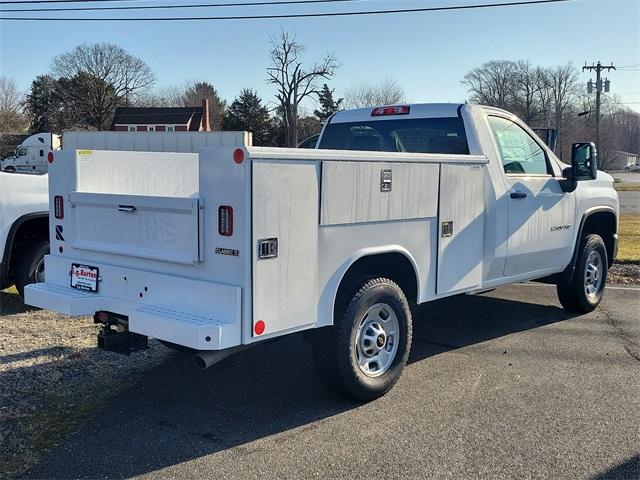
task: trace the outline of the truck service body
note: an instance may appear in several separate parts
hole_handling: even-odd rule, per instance
[[[576,147],[576,157],[584,151],[582,164],[564,165],[519,119],[503,110],[471,105],[433,104],[383,107],[340,112],[327,121],[315,150],[252,147],[249,134],[206,133],[212,140],[192,153],[164,153],[85,150],[59,150],[49,168],[51,254],[46,257],[46,282],[27,286],[26,303],[71,315],[92,315],[104,325],[98,341],[102,347],[129,352],[145,346],[147,336],[193,352],[204,367],[242,346],[308,329],[320,375],[344,394],[364,401],[382,395],[396,382],[408,355],[411,339],[411,305],[461,293],[475,293],[511,283],[543,278],[557,283],[561,302],[573,310],[595,309],[602,295],[607,269],[615,256],[618,203],[611,176],[595,170],[590,148]]]
[[[107,132],[67,131],[61,136],[49,133],[33,134],[15,149],[21,163],[15,163],[15,157],[3,160],[0,176],[0,288],[5,288],[15,284],[21,295],[25,284],[44,280],[44,256],[48,251],[49,228],[48,219],[49,204],[47,170],[52,155],[63,145],[68,150],[85,149],[121,151],[194,152],[213,141],[215,145],[237,137],[232,133],[222,132],[214,136],[201,132],[177,132],[160,135],[150,132]],[[120,164],[125,171],[129,166]]]

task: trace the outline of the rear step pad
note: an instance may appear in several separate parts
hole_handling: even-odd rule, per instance
[[[55,285],[47,283],[28,284],[25,288],[25,303],[44,309],[56,311],[64,314],[73,316],[92,315],[97,310],[105,298],[97,294],[76,289],[69,287]]]
[[[186,313],[152,305],[141,305],[129,315],[129,330],[138,333],[199,350],[216,350],[237,345],[238,342],[233,342],[236,331],[239,327],[233,323],[225,322],[210,316]],[[223,336],[223,331],[228,330],[234,333],[227,337]]]

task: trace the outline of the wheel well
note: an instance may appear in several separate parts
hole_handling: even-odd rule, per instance
[[[416,273],[412,263],[403,253],[391,252],[362,257],[353,263],[345,273],[339,285],[336,297],[335,308],[341,307],[347,299],[351,297],[357,284],[364,278],[379,277],[384,277],[393,281],[399,285],[410,302],[415,301],[417,297],[418,287],[418,282]]]
[[[5,283],[12,283],[14,275],[14,267],[21,250],[28,245],[48,239],[49,233],[48,214],[30,214],[17,220],[9,233],[5,247],[4,259],[6,259],[5,272]]]
[[[593,213],[586,218],[583,225],[581,238],[590,234],[597,234],[602,238],[605,244],[606,248],[609,267],[613,264],[615,249],[615,241],[614,236],[617,232],[617,221],[614,213],[606,211],[602,211]]]

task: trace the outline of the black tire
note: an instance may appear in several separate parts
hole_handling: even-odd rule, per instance
[[[577,313],[588,313],[592,311],[598,306],[602,299],[607,278],[608,264],[606,247],[601,237],[595,234],[591,234],[582,238],[580,244],[574,272],[570,281],[564,278],[557,284],[557,291],[560,302],[565,309]],[[595,257],[599,258],[598,280],[597,285],[593,286],[594,293],[587,293],[588,285],[595,285],[588,282],[586,273],[589,268],[590,263]]]
[[[393,387],[400,377],[410,352],[412,335],[412,318],[410,306],[401,288],[394,282],[386,278],[374,278],[362,282],[354,286],[353,293],[342,304],[337,306],[334,326],[320,329],[312,342],[314,358],[317,372],[325,384],[334,391],[346,397],[359,401],[371,401],[384,395]],[[375,344],[369,343],[372,348],[368,352],[384,350],[383,354],[388,360],[387,366],[383,368],[382,364],[377,364],[379,371],[366,374],[359,365],[358,359],[373,358],[378,356],[366,356],[359,350],[365,343],[358,343],[356,338],[370,338],[360,332],[368,332],[367,325],[373,325],[377,328],[381,324],[376,324],[377,318],[383,323],[397,321],[396,333],[391,334],[391,328],[381,331],[381,335],[377,336]],[[380,317],[369,319],[369,313],[375,311]],[[374,359],[371,365],[377,365]]]
[[[21,250],[16,263],[15,274],[15,285],[19,294],[23,297],[25,286],[34,283],[38,283],[38,277],[40,273],[44,274],[44,256],[49,253],[49,241],[43,241],[24,248]]]
[[[17,170],[13,167],[7,167],[7,168],[3,170],[8,173],[15,173],[16,171]]]

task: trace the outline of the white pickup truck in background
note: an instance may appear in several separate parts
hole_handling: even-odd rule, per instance
[[[511,283],[537,279],[557,284],[560,301],[568,309],[580,312],[592,311],[600,303],[617,244],[618,201],[611,176],[596,170],[596,149],[588,143],[574,145],[572,165],[564,165],[523,122],[503,110],[473,105],[432,104],[391,106],[339,112],[328,120],[314,150],[252,147],[249,134],[206,133],[210,145],[185,154],[62,149],[49,167],[51,254],[46,257],[46,282],[25,287],[25,303],[71,315],[91,315],[103,326],[97,340],[101,348],[126,353],[145,348],[151,336],[173,347],[191,350],[198,365],[205,367],[253,343],[307,330],[320,376],[341,394],[367,401],[386,393],[398,380],[411,348],[412,306],[459,293],[477,293]]]
[[[0,290],[15,284],[21,295],[26,284],[44,280],[44,256],[49,252],[49,228],[48,211],[49,205],[48,180],[46,175],[34,175],[0,172]]]

